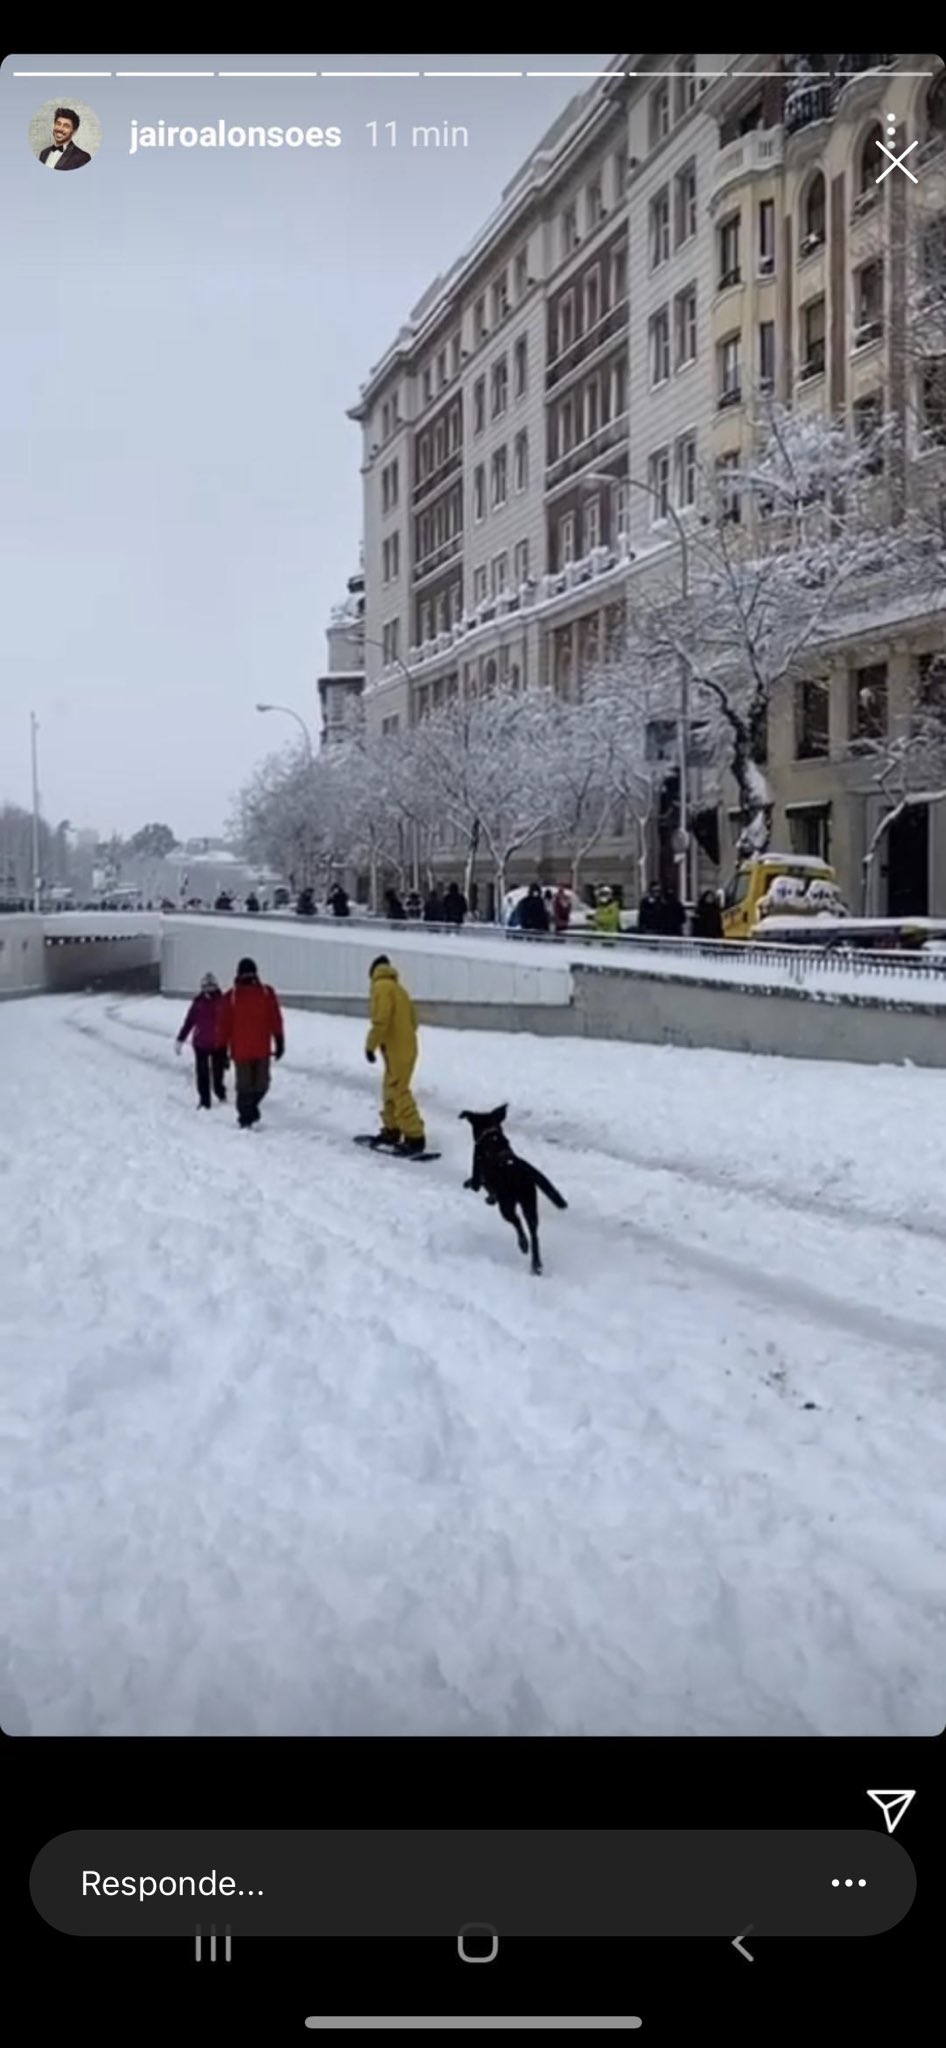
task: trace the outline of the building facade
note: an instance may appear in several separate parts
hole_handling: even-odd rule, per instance
[[[537,680],[570,696],[622,635],[626,605],[654,565],[679,555],[679,522],[699,522],[701,478],[744,462],[763,398],[846,417],[853,435],[892,409],[905,421],[904,464],[921,488],[940,489],[946,432],[946,336],[911,347],[908,201],[927,213],[934,238],[946,211],[946,102],[934,59],[783,56],[618,56],[612,77],[572,102],[523,166],[475,242],[429,290],[365,384],[351,414],[363,431],[366,714],[374,730],[394,734],[456,694]],[[863,719],[906,717],[918,663],[934,664],[946,637],[935,612],[892,624],[882,601],[817,663],[812,685],[776,691],[770,710],[767,767],[775,842],[832,858],[851,902],[879,803],[849,747]],[[946,909],[946,823],[931,805],[890,840],[880,908]],[[707,794],[691,886],[726,880],[733,861],[735,789]],[[877,183],[878,147],[892,115],[900,142],[916,137],[922,173],[914,203],[901,173]],[[639,863],[620,821],[596,855],[597,874],[636,895]],[[659,833],[665,866],[676,798],[670,762]],[[526,855],[522,870],[554,873],[556,848],[544,845]]]
[[[358,713],[365,685],[365,579],[362,571],[348,580],[346,598],[333,609],[326,635],[327,649],[327,667],[317,680],[321,718],[321,745],[327,746],[337,745],[349,736]]]

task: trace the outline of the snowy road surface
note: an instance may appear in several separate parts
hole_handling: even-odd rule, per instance
[[[11,1734],[933,1733],[942,1726],[946,1484],[946,1074],[428,1030],[417,1082],[442,1163],[418,1168],[357,1153],[348,1134],[374,1125],[377,1085],[356,1020],[289,1013],[287,1051],[257,1136],[237,1133],[230,1109],[194,1110],[190,1062],[171,1053],[180,1004],[46,997],[0,1007],[4,1110],[0,1130],[4,1519],[0,1718]],[[462,1187],[470,1145],[457,1111],[507,1099],[512,1137],[566,1193],[568,1214],[543,1210],[546,1277],[535,1281],[498,1215]]]

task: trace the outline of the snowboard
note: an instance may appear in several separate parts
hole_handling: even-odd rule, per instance
[[[380,1156],[400,1157],[408,1162],[419,1163],[440,1160],[441,1153],[429,1150],[418,1153],[403,1153],[387,1147],[378,1147],[374,1145],[373,1134],[357,1134],[352,1142],[366,1149],[372,1149]]]

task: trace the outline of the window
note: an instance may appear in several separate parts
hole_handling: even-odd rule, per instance
[[[479,566],[474,570],[473,589],[474,604],[481,604],[486,601],[487,591],[487,572],[485,566]]]
[[[670,254],[670,210],[669,187],[664,187],[650,202],[650,254],[651,268],[655,269],[668,259]]]
[[[586,277],[584,285],[584,331],[587,335],[598,323],[601,311],[600,296],[600,270],[596,264]]]
[[[724,522],[737,524],[741,522],[741,500],[739,486],[739,476],[740,460],[738,451],[731,451],[718,458],[716,465],[716,477],[720,516]]]
[[[857,181],[858,203],[863,206],[871,204],[880,192],[877,184],[878,168],[884,161],[879,149],[885,140],[881,124],[875,123],[864,137],[857,160]]]
[[[808,302],[801,309],[802,342],[801,353],[801,378],[806,379],[822,373],[825,368],[826,301],[822,296]]]
[[[514,286],[516,299],[520,300],[525,294],[529,287],[529,277],[528,254],[527,249],[522,249],[516,253],[514,264]]]
[[[695,360],[697,353],[697,303],[695,283],[676,295],[675,302],[675,368],[679,370]]]
[[[577,210],[576,205],[570,204],[563,212],[561,224],[561,235],[562,257],[566,257],[578,247],[580,238],[578,229]]]
[[[795,758],[802,759],[827,758],[829,751],[829,688],[825,680],[805,679],[796,682],[794,705],[795,739]]]
[[[444,415],[437,421],[434,431],[434,464],[436,469],[440,469],[446,459],[447,451],[447,427],[446,416]]]
[[[787,806],[787,816],[792,853],[802,857],[819,859],[830,862],[830,844],[831,804]]]
[[[758,267],[761,274],[769,274],[774,270],[775,258],[775,205],[772,199],[759,201],[758,212]]]
[[[400,724],[400,718],[398,714],[393,714],[384,718],[382,722],[382,736],[385,738],[393,737],[399,730]]]
[[[774,389],[775,375],[775,325],[773,321],[759,322],[758,333],[758,372],[760,391],[769,392]]]
[[[396,532],[382,542],[382,581],[386,584],[397,579],[399,572],[399,534]]]
[[[575,318],[574,297],[572,292],[567,292],[563,297],[558,308],[557,328],[558,352],[565,352],[575,341]]]
[[[611,374],[611,418],[618,419],[627,411],[627,363],[625,357],[621,356],[613,364]]]
[[[615,488],[614,499],[614,509],[615,533],[616,537],[628,536],[630,526],[630,486],[625,482],[618,482]]]
[[[503,354],[492,366],[491,381],[491,415],[494,420],[506,413],[508,402],[508,358]]]
[[[648,479],[652,500],[651,523],[667,517],[670,495],[670,449],[664,446],[650,456],[648,464]]]
[[[678,248],[697,234],[697,206],[696,165],[694,160],[687,163],[677,175],[674,182],[674,245]]]
[[[451,453],[455,452],[460,448],[462,439],[462,415],[460,403],[455,403],[450,409],[448,417],[448,430],[449,446]]]
[[[480,376],[476,381],[473,387],[473,422],[474,434],[479,434],[483,432],[485,426],[486,412],[486,386],[485,377]]]
[[[422,376],[423,400],[425,404],[430,402],[432,397],[432,369],[429,364],[423,368]]]
[[[931,444],[946,445],[946,355],[928,357],[922,364],[920,383],[920,413],[924,437]]]
[[[445,349],[438,352],[437,365],[438,388],[441,390],[445,387],[448,381],[447,353]]]
[[[491,564],[491,591],[494,596],[501,594],[507,588],[508,570],[508,555],[504,552],[494,558]]]
[[[390,543],[388,539],[385,539],[382,544],[382,582],[386,584],[390,581],[390,558],[389,551]]]
[[[476,301],[474,307],[474,337],[477,344],[482,343],[487,338],[488,330],[486,315],[486,302],[484,296],[480,296]]]
[[[874,741],[885,737],[888,730],[888,673],[886,663],[878,663],[855,669],[850,676],[849,737],[852,741]]]
[[[678,121],[695,105],[698,95],[698,82],[696,74],[696,57],[691,55],[679,59],[676,67],[675,88],[675,113]]]
[[[668,80],[662,80],[651,92],[649,106],[649,135],[650,147],[654,148],[669,134],[671,124],[670,85]]]
[[[628,158],[626,149],[622,147],[615,152],[613,159],[613,189],[616,203],[622,199],[627,189],[629,174]]]
[[[399,656],[399,635],[400,619],[395,619],[383,625],[382,630],[382,651],[385,664],[393,663]]]
[[[565,568],[575,560],[575,517],[573,513],[569,513],[560,519],[558,529],[558,542],[559,568]]]
[[[507,500],[507,451],[505,446],[494,451],[491,463],[491,503],[494,508],[504,506]]]
[[[688,509],[695,506],[697,497],[697,441],[695,432],[689,432],[678,439],[675,448],[675,487],[676,501],[679,508]]]
[[[399,492],[399,468],[397,458],[382,470],[382,512],[386,513],[393,509],[398,504]]]
[[[855,274],[854,346],[863,345],[880,337],[884,328],[884,268],[882,259],[876,259],[863,264]]]
[[[600,412],[600,386],[598,377],[592,377],[584,387],[584,438],[589,439],[597,432],[601,423]]]
[[[523,431],[516,436],[514,447],[514,487],[517,492],[523,492],[528,486],[528,434]]]
[[[916,700],[921,714],[933,716],[940,722],[946,717],[946,654],[938,651],[925,653],[917,657],[915,674]]]
[[[740,255],[740,215],[736,213],[728,217],[718,228],[719,288],[723,289],[741,283]]]
[[[419,435],[417,446],[417,482],[423,482],[430,473],[431,465],[431,443],[429,431]]]
[[[389,403],[385,402],[382,407],[381,423],[381,429],[382,441],[386,441],[389,438],[391,429],[390,424],[391,407]]]
[[[884,453],[879,434],[883,423],[883,401],[881,391],[874,391],[862,397],[854,403],[852,410],[855,441],[863,449],[867,451],[864,461],[864,472],[869,475],[882,472],[884,464]]]
[[[651,387],[656,386],[668,379],[670,374],[670,336],[669,309],[665,306],[652,316],[649,322],[649,339],[650,375]]]
[[[528,358],[526,337],[522,336],[516,342],[514,350],[514,391],[516,399],[523,396],[527,388],[527,366]]]
[[[473,476],[473,509],[475,522],[480,522],[484,519],[486,510],[485,473],[484,465],[480,464],[475,468]]]
[[[719,343],[717,351],[718,363],[718,394],[720,408],[737,403],[741,397],[741,334],[735,333]]]
[[[623,243],[611,254],[610,299],[610,305],[612,309],[621,305],[627,296],[627,243]]]
[[[586,218],[587,228],[589,232],[598,226],[605,217],[605,209],[603,198],[601,177],[599,175],[590,181],[586,189]]]
[[[450,346],[451,364],[451,373],[454,377],[459,373],[461,361],[461,337],[459,331],[453,335]]]
[[[505,317],[509,311],[508,278],[507,270],[503,269],[492,285],[491,292],[492,314],[492,323],[495,328]]]
[[[520,586],[526,582],[529,576],[529,540],[522,540],[516,544],[514,552],[514,576],[516,585]]]
[[[583,525],[584,545],[586,554],[601,545],[601,508],[599,496],[596,495],[588,499],[584,511]]]
[[[802,259],[824,245],[826,234],[826,188],[824,174],[817,169],[810,178],[803,197],[801,220],[800,253]]]

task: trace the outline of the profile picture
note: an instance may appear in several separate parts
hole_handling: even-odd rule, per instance
[[[65,171],[81,169],[89,165],[101,145],[101,125],[95,112],[82,102],[50,100],[33,115],[29,128],[30,146],[39,163],[48,170]]]

